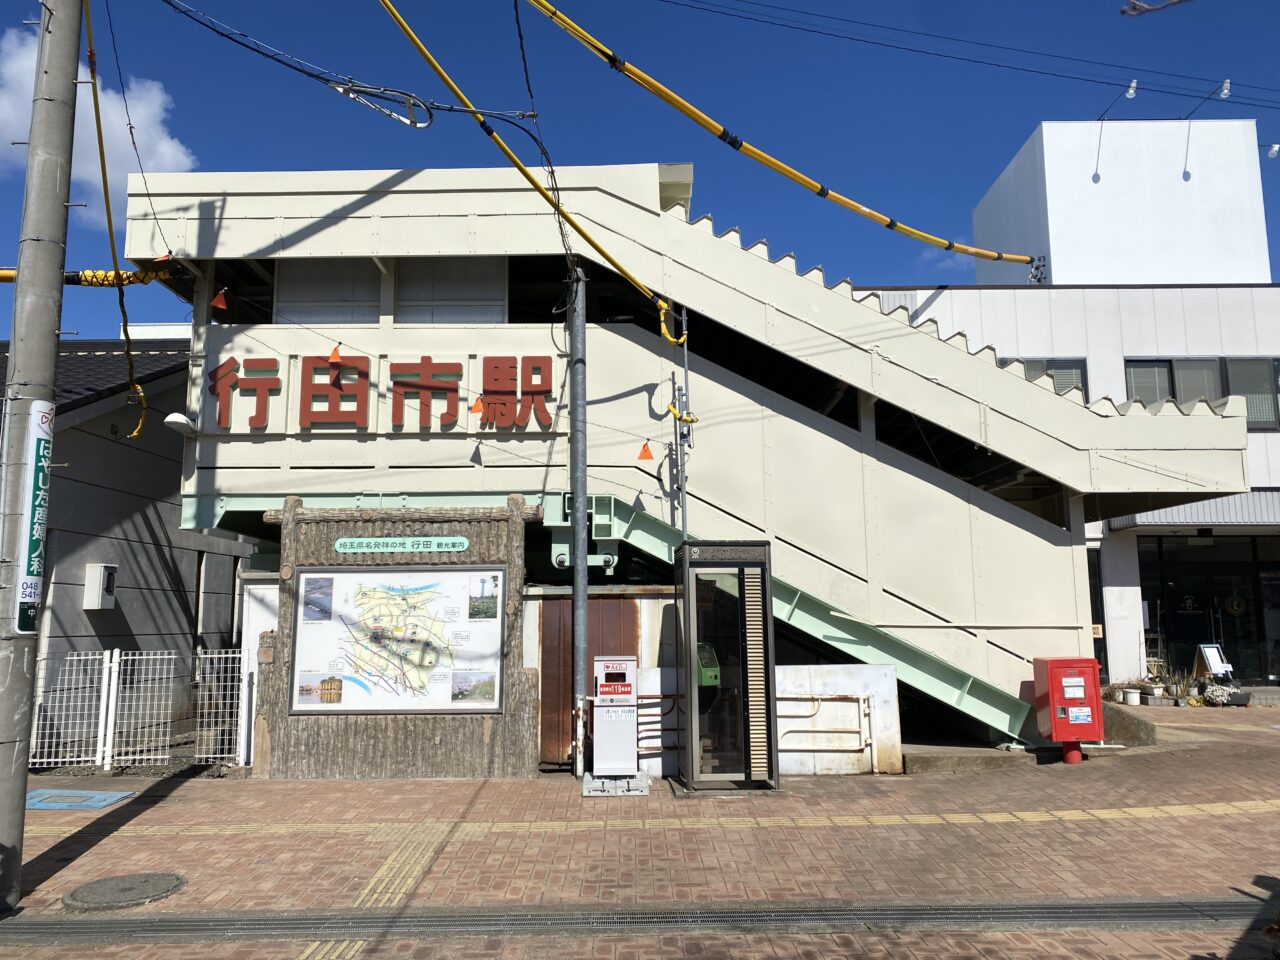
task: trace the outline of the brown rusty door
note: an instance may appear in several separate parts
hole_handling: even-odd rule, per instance
[[[547,764],[567,764],[570,760],[573,738],[572,719],[572,603],[570,597],[545,597],[541,605],[541,734],[540,761]],[[634,598],[605,596],[588,598],[588,671],[595,656],[638,656],[639,638],[639,618],[638,603]]]

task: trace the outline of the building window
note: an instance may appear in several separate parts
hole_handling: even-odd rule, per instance
[[[1276,362],[1270,359],[1228,359],[1226,363],[1229,394],[1242,396],[1246,399],[1248,425],[1250,429],[1272,430],[1280,428],[1280,418],[1277,413],[1277,381]]]
[[[1212,402],[1223,398],[1221,361],[1216,359],[1181,359],[1177,360],[1129,360],[1125,362],[1127,386],[1130,400],[1141,400],[1147,406],[1159,405],[1171,399],[1180,403],[1193,402],[1200,399]]]
[[[1141,400],[1145,405],[1150,406],[1162,403],[1172,395],[1170,362],[1166,361],[1126,361],[1125,365],[1128,396],[1130,400]]]
[[[505,257],[442,257],[438,258],[401,258],[396,264],[395,322],[401,324],[458,324],[503,323],[507,321],[507,262]]]
[[[1065,394],[1078,385],[1087,395],[1088,388],[1086,359],[1082,358],[1021,358],[1026,378],[1033,381],[1045,374],[1051,375],[1057,394]],[[999,360],[999,366],[1007,366],[1013,361],[1010,357]]]
[[[1141,399],[1147,406],[1157,405],[1171,398],[1181,404],[1201,399],[1212,402],[1229,395],[1243,396],[1246,400],[1248,429],[1253,430],[1280,430],[1280,361],[1269,358],[1215,359],[1125,360],[1128,393],[1131,400]]]
[[[379,314],[379,270],[370,258],[342,258],[284,259],[277,261],[275,315],[277,323],[324,324],[377,324]]]

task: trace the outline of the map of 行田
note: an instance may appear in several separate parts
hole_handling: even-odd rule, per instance
[[[501,709],[504,609],[500,604],[506,575],[502,568],[368,569],[301,573],[297,588],[298,606],[293,667],[293,709],[303,712],[471,712]]]
[[[420,695],[426,692],[429,673],[439,667],[452,667],[453,651],[444,635],[443,622],[432,613],[430,606],[439,584],[400,589],[386,584],[358,588],[352,600],[359,618],[353,621],[341,618],[351,635],[351,642],[343,652],[349,661],[352,672],[397,693]]]

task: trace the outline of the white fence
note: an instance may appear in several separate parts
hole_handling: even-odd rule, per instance
[[[72,653],[42,658],[38,666],[36,707],[31,745],[30,766],[36,768],[88,765],[103,767],[160,765],[178,761],[243,765],[249,763],[241,721],[247,696],[241,649],[199,651],[193,662],[191,655],[168,651],[123,651]]]
[[[36,709],[34,717],[30,755],[30,767],[101,765],[108,694],[109,659],[105,651],[82,653],[71,653],[61,657],[43,659],[38,663]]]

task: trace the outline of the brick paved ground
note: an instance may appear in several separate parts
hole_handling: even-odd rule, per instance
[[[681,798],[659,783],[649,798],[582,800],[567,777],[551,776],[532,781],[280,782],[213,780],[151,782],[120,778],[95,782],[147,793],[102,813],[33,812],[28,815],[24,907],[31,914],[57,913],[63,893],[94,878],[146,870],[178,871],[190,881],[180,894],[132,913],[307,909],[475,907],[505,904],[626,904],[835,899],[856,901],[1007,900],[1030,898],[1280,895],[1280,728],[1280,710],[1148,710],[1170,743],[1072,767],[1021,765],[992,773],[788,780],[784,794]],[[1265,956],[1262,940],[1192,932],[1156,936],[1131,932],[1075,934],[957,933],[857,934],[847,941],[825,935],[552,940],[544,938],[375,943],[313,947],[311,957],[590,957],[723,956],[743,960],[759,956],[1158,957]],[[32,957],[187,957],[193,947],[131,947],[78,952],[72,948],[22,953]],[[198,947],[207,958],[299,956],[308,945],[271,943]],[[36,778],[32,786],[87,787],[86,779]]]
[[[684,936],[670,935],[639,940],[615,937],[573,938],[464,938],[443,940],[368,942],[358,956],[372,960],[543,960],[657,960],[661,958],[690,958],[694,960],[804,960],[852,957],[936,960],[1058,960],[1062,958],[1121,958],[1139,960],[1270,960],[1270,948],[1259,934],[1242,939],[1201,933],[1070,932],[1066,933],[899,933],[802,935],[776,934]],[[44,948],[0,956],[22,957],[27,960],[189,960],[197,950],[201,960],[293,960],[301,955],[298,943],[260,942],[217,945],[122,946],[86,948]]]

